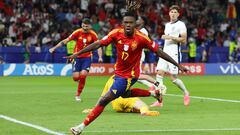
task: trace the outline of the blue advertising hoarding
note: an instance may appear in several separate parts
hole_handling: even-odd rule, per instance
[[[3,75],[6,76],[67,76],[71,75],[72,71],[72,65],[70,64],[4,64]]]
[[[0,76],[3,76],[3,66],[4,65],[0,64]]]
[[[205,64],[205,75],[240,75],[240,64],[228,64],[222,63],[224,64],[218,63],[220,64]]]
[[[72,65],[70,64],[0,64],[0,76],[71,76],[72,74]],[[222,63],[216,64],[210,64],[196,63],[194,64],[190,63],[186,64],[185,62],[184,66],[189,68],[188,69],[190,70],[188,74],[186,75],[240,75],[240,64],[224,64],[226,63],[220,64]],[[113,66],[114,68],[113,64],[92,64],[89,75],[98,75],[96,76],[103,75],[112,75],[114,71]],[[152,74],[156,74],[153,71]]]

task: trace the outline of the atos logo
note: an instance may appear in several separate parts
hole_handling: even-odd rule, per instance
[[[222,73],[227,74],[240,74],[240,65],[231,64],[226,66],[220,65],[220,70],[221,68]]]
[[[24,75],[52,75],[54,73],[53,66],[52,64],[43,65],[31,64],[33,65],[29,64],[26,64],[23,74]]]

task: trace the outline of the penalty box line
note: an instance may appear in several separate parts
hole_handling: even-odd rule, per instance
[[[21,121],[15,119],[4,115],[0,115],[0,118],[3,119],[8,120],[6,121],[11,121],[11,122],[27,126],[41,131],[49,134],[56,135],[65,135],[65,134],[51,130],[47,128],[40,126],[25,122]]]
[[[184,132],[201,131],[240,131],[240,128],[221,128],[217,129],[178,129],[156,130],[125,130],[107,131],[83,131],[86,132],[99,132],[106,133],[111,132],[109,133],[126,132],[132,133],[135,132]],[[39,130],[46,133],[56,135],[66,135],[63,133],[57,132],[44,127],[40,126],[25,122],[21,121],[15,119],[4,115],[0,115],[0,118],[13,122],[19,124],[34,128],[35,129]],[[214,98],[204,97],[194,96],[190,96],[191,98],[198,99],[210,100],[214,101],[227,102],[236,103],[240,103],[240,100],[232,100],[224,99]],[[183,97],[182,95],[170,94],[165,94],[168,96]]]

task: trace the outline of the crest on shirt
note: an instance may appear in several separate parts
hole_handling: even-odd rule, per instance
[[[129,47],[129,45],[125,44],[124,45],[124,51],[128,51]]]
[[[78,39],[78,40],[82,40],[82,39],[81,35]]]
[[[137,42],[135,41],[133,42],[131,48],[132,46],[132,51],[134,51],[137,47]]]

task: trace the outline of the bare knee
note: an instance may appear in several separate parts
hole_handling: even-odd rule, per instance
[[[158,70],[157,73],[157,75],[164,76],[165,74],[166,73],[162,70]]]
[[[72,77],[73,81],[79,81],[79,76],[80,78],[79,74],[74,74],[74,72]]]
[[[80,77],[85,78],[86,78],[86,77],[88,73],[86,70],[82,70],[81,72],[74,72],[72,75],[73,80],[75,81],[79,81],[80,79]]]
[[[104,96],[100,97],[100,98],[97,104],[101,106],[105,106],[113,100],[116,99],[113,94],[109,91],[110,92],[107,92]]]
[[[88,72],[89,71],[83,70],[80,72],[81,77],[82,76],[87,76]]]

